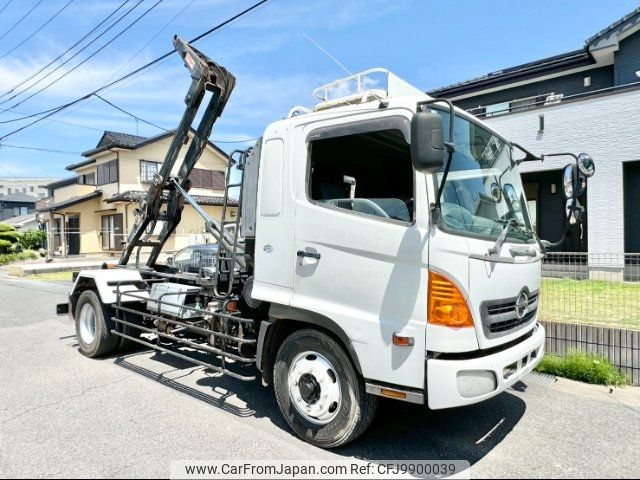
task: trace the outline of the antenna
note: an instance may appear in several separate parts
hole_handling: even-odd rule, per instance
[[[299,32],[311,43],[334,62],[349,75],[353,75],[353,73],[348,69],[329,52],[324,48],[320,45],[307,34],[303,31]]]

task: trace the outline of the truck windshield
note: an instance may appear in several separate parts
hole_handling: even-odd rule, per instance
[[[512,156],[511,146],[488,130],[480,125],[456,115],[454,129],[455,151],[443,190],[441,200],[442,227],[449,232],[496,240],[503,230],[508,228],[506,240],[521,243],[535,241],[531,232],[531,226],[520,176]],[[449,112],[433,109],[442,117],[445,141],[449,141]],[[438,185],[443,181],[444,164],[438,175]]]

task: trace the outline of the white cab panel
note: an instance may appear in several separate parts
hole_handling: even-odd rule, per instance
[[[408,224],[386,220],[313,203],[307,197],[307,177],[306,139],[313,129],[301,126],[293,133],[296,152],[305,152],[305,157],[297,160],[294,173],[296,210],[295,221],[295,250],[321,255],[319,259],[304,257],[296,258],[292,306],[324,315],[339,325],[350,339],[357,354],[365,378],[409,387],[424,388],[425,364],[425,335],[427,264],[427,229],[424,223]],[[418,218],[426,219],[426,190],[423,176],[414,173],[416,183],[416,204],[419,209]],[[414,338],[415,344],[409,348],[392,344],[393,333]]]
[[[288,140],[289,132],[277,123],[269,127],[265,133],[260,162],[256,231],[254,294],[255,298],[271,301],[277,301],[267,293],[275,289],[278,293],[277,300],[286,305],[292,292],[293,284],[293,265],[295,254],[293,247],[293,229],[294,207],[291,191],[291,145]]]

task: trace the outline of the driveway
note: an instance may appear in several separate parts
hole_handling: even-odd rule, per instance
[[[545,386],[539,378],[531,378],[514,389],[478,406],[431,413],[423,407],[384,401],[372,426],[359,440],[336,451],[323,451],[293,438],[280,415],[271,391],[254,382],[246,385],[147,351],[99,360],[90,360],[78,354],[73,325],[64,317],[54,316],[55,304],[64,301],[69,284],[0,277],[0,282],[0,363],[2,367],[2,398],[0,411],[1,477],[40,477],[167,477],[171,460],[274,459],[311,460],[354,457],[362,459],[469,459],[473,477],[636,477],[640,471],[640,389],[610,390],[562,380]]]

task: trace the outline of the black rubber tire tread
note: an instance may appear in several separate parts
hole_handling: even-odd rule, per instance
[[[111,335],[110,331],[113,323],[111,319],[113,312],[112,308],[102,303],[96,291],[92,290],[86,290],[80,294],[77,303],[74,317],[75,319],[76,333],[79,349],[82,354],[90,358],[95,358],[107,355],[115,351],[119,344],[117,336]],[[81,339],[79,324],[80,313],[83,307],[88,303],[93,307],[96,318],[96,333],[93,343],[87,344]]]
[[[330,336],[317,330],[303,329],[294,332],[283,341],[277,354],[274,369],[274,388],[277,402],[285,419],[296,435],[312,445],[325,449],[336,448],[354,440],[366,430],[375,416],[378,402],[378,397],[366,393],[364,382],[355,369],[344,349]],[[288,389],[288,374],[290,365],[296,355],[307,350],[316,352],[324,356],[334,367],[341,383],[342,399],[338,416],[327,425],[318,425],[310,422],[301,415],[290,401]]]

